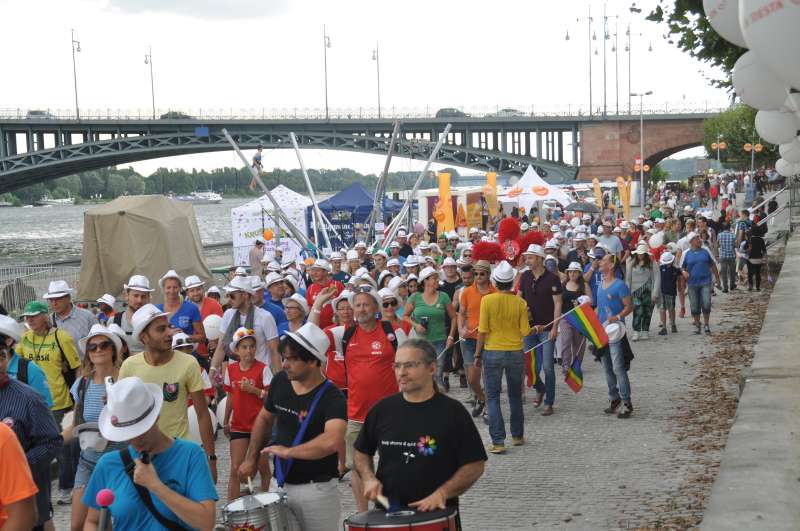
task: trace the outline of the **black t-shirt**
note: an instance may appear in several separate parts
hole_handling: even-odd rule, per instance
[[[402,246],[401,247],[399,252],[400,256],[407,257],[413,254],[413,250],[411,246],[407,243]]]
[[[440,281],[438,290],[446,293],[450,297],[451,301],[454,299],[455,291],[464,284],[460,278],[454,282],[450,282],[446,280]]]
[[[481,438],[469,414],[461,403],[440,393],[425,402],[417,403],[407,402],[400,392],[378,402],[367,415],[364,425],[354,446],[360,452],[371,455],[378,451],[379,461],[376,476],[383,485],[383,491],[392,503],[403,505],[425,498],[451,478],[460,467],[466,464],[487,459]],[[456,498],[448,503],[457,503]]]
[[[303,395],[296,394],[285,372],[281,371],[273,378],[267,396],[264,401],[264,408],[277,417],[278,430],[276,444],[290,447],[301,425],[302,421],[311,405],[319,387]],[[333,385],[329,385],[319,401],[300,444],[310,441],[324,432],[325,422],[334,419],[346,420],[346,402],[342,393]],[[325,481],[338,476],[338,460],[336,451],[321,459],[312,461],[295,459],[285,480],[290,484],[300,484],[312,481]]]

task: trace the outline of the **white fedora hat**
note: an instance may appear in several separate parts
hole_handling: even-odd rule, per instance
[[[607,323],[604,328],[609,339],[609,343],[614,343],[618,342],[622,340],[626,333],[626,327],[624,323],[621,322]]]
[[[54,299],[63,297],[69,295],[71,295],[73,291],[65,280],[56,280],[50,282],[48,287],[48,291],[43,296],[44,299]]]
[[[96,300],[97,303],[102,303],[112,307],[114,306],[116,301],[115,297],[107,293],[106,293]]]
[[[514,269],[508,262],[504,260],[499,263],[495,268],[490,277],[496,282],[505,283],[511,282],[514,280],[516,273]]]
[[[189,336],[183,332],[180,332],[175,334],[172,338],[172,350],[189,346],[194,349],[196,345],[192,342]]]
[[[13,339],[15,343],[19,342],[22,332],[20,324],[12,318],[4,315],[0,315],[0,333]]]
[[[144,382],[136,376],[124,378],[113,384],[107,384],[107,402],[100,413],[98,421],[100,432],[105,439],[116,442],[128,441],[143,434],[154,425],[160,413],[163,402],[163,391],[158,385]]]
[[[178,280],[180,287],[183,287],[183,280],[178,273],[174,270],[170,270],[159,279],[159,286],[163,291],[164,286],[164,282],[168,279],[172,278]]]
[[[435,275],[438,277],[438,273],[435,268],[431,267],[424,267],[420,272],[418,276],[420,284],[428,278]]]
[[[326,334],[319,327],[312,323],[306,323],[295,332],[287,332],[286,334],[310,352],[324,364],[327,359],[327,351],[330,346],[330,342]]]
[[[314,268],[321,269],[327,272],[332,272],[332,267],[329,261],[321,258],[315,260],[311,266],[312,270]]]
[[[150,284],[148,278],[143,275],[132,275],[129,280],[128,283],[123,285],[125,290],[132,290],[144,292],[152,292],[155,290],[150,288]]]
[[[285,308],[288,303],[294,303],[300,306],[301,309],[304,313],[304,315],[308,315],[309,311],[309,307],[305,297],[304,297],[298,293],[294,293],[294,294],[287,298],[283,302]]]
[[[79,344],[81,352],[86,352],[86,345],[91,338],[98,336],[103,336],[109,339],[115,347],[117,354],[121,354],[122,344],[122,340],[114,331],[101,324],[93,324],[87,336],[79,340]]]
[[[125,332],[118,324],[112,322],[107,325],[107,329],[119,337],[119,339],[127,345],[130,346],[128,342],[129,336]]]
[[[230,293],[240,291],[247,293],[252,294],[253,291],[251,281],[245,276],[235,276],[224,288],[226,293]]]
[[[185,280],[185,288],[188,289],[203,286],[205,285],[205,282],[200,279],[198,275],[189,275]]]
[[[267,288],[276,283],[283,282],[284,278],[281,274],[274,272],[270,272],[265,279],[265,284]]]
[[[140,335],[149,324],[154,320],[160,317],[169,315],[168,313],[160,310],[153,304],[146,304],[134,313],[131,320],[133,328],[133,337],[138,341]]]

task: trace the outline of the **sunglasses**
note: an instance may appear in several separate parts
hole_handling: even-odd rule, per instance
[[[383,302],[382,305],[385,308],[389,308],[393,306],[397,306],[398,304],[399,303],[395,300],[393,301]]]
[[[94,352],[98,350],[105,350],[110,348],[113,344],[111,341],[107,340],[99,343],[93,343],[87,344],[86,349],[87,352]]]
[[[475,276],[479,276],[483,277],[484,276],[488,276],[488,273],[487,273],[483,271],[476,271],[475,274]]]

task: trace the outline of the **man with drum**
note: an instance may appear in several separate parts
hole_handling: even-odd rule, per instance
[[[420,512],[457,509],[459,496],[468,490],[482,475],[487,457],[479,434],[470,415],[461,403],[439,392],[434,385],[436,370],[436,351],[428,341],[412,338],[399,347],[395,357],[394,368],[400,391],[380,401],[370,410],[355,445],[355,467],[363,482],[364,494],[369,500],[378,500],[385,495],[388,500],[390,512],[406,505]],[[379,454],[378,470],[374,471],[373,456],[377,450]]]
[[[286,490],[288,504],[304,531],[339,530],[341,506],[338,485],[338,462],[337,451],[343,444],[346,427],[346,402],[341,392],[325,377],[320,369],[326,358],[329,342],[325,333],[313,323],[306,323],[295,332],[287,332],[280,344],[284,370],[273,378],[266,398],[253,426],[247,454],[239,470],[240,477],[247,478],[254,476],[258,455],[272,431],[272,423],[277,421],[277,434],[272,444],[262,451],[275,457],[275,475],[278,485]]]

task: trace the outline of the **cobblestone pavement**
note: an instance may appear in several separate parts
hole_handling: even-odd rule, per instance
[[[659,527],[660,521],[653,508],[669,508],[673,516],[685,507],[687,514],[697,509],[696,500],[679,492],[681,484],[698,465],[698,454],[674,437],[674,417],[680,411],[692,410],[693,405],[687,402],[689,384],[702,368],[699,360],[713,351],[709,337],[693,335],[689,317],[678,319],[678,333],[657,337],[658,315],[653,320],[650,340],[632,343],[636,357],[629,373],[635,410],[631,419],[623,420],[602,413],[608,399],[603,369],[588,353],[584,363],[584,389],[576,395],[561,380],[557,386],[554,416],[542,417],[532,403],[534,393],[527,388],[524,403],[526,444],[521,447],[510,447],[505,455],[490,455],[485,474],[461,500],[462,518],[466,530],[570,529],[635,529]],[[766,293],[750,294],[740,289],[736,294],[718,294],[713,298],[716,310],[712,314],[712,330],[718,333],[733,330],[737,323],[720,310],[724,307],[741,306],[751,297],[766,298]],[[217,442],[219,461],[219,491],[224,494],[229,466],[227,442],[220,432]],[[56,530],[68,529],[69,507],[56,507]],[[343,517],[355,511],[347,484],[342,482]],[[466,399],[466,390],[458,388],[457,378],[453,377],[455,399]],[[485,442],[489,442],[487,425],[479,421],[477,425]],[[503,399],[503,412],[508,422],[507,400]]]

